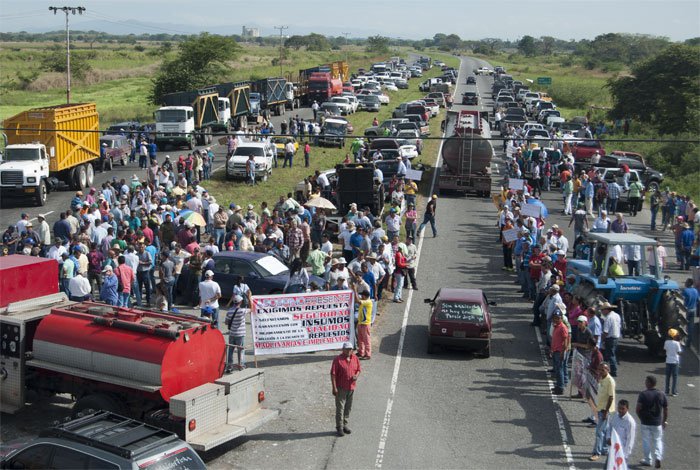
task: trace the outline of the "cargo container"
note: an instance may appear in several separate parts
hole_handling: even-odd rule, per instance
[[[247,118],[251,111],[250,100],[251,83],[247,81],[235,82],[224,83],[216,85],[219,96],[219,121],[229,125],[224,124],[223,128],[220,126],[214,128],[219,131],[229,132],[231,128],[244,129],[247,127]],[[222,109],[222,103],[228,106],[228,111]]]
[[[159,149],[164,149],[169,145],[176,147],[186,146],[190,149],[194,149],[195,144],[206,145],[212,142],[213,127],[219,126],[219,105],[218,101],[219,95],[216,87],[208,87],[190,91],[167,94],[161,98],[162,107],[155,112],[156,128],[155,142]]]
[[[287,101],[286,86],[287,80],[284,78],[266,78],[252,82],[251,87],[251,110],[250,115],[256,120],[259,116],[268,117],[272,114],[279,116],[285,114]]]
[[[3,124],[7,138],[7,144],[0,163],[0,188],[2,200],[18,197],[31,198],[40,206],[45,204],[49,191],[56,189],[63,183],[75,189],[82,189],[92,185],[94,181],[95,166],[100,163],[99,120],[95,103],[84,103],[53,106],[31,109],[5,120]]]

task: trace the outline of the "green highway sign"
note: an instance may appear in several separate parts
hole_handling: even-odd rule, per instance
[[[537,84],[540,85],[551,85],[552,81],[552,78],[550,77],[538,77],[537,80]]]

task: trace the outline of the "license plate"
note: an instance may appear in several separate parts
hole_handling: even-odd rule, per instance
[[[466,332],[464,331],[453,331],[453,337],[461,338],[465,338],[466,336]]]

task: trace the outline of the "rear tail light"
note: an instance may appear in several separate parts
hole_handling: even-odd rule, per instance
[[[196,428],[196,421],[195,419],[191,419],[188,424],[188,428],[190,432],[194,431]]]
[[[260,391],[258,394],[258,402],[261,403],[265,400],[265,393],[264,391]]]

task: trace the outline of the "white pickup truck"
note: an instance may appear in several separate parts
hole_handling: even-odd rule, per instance
[[[262,181],[266,181],[271,174],[272,170],[275,152],[274,144],[267,142],[254,142],[242,141],[238,146],[233,154],[228,160],[226,166],[226,175],[227,179],[246,179],[246,164],[250,155],[254,156],[256,171],[256,180]]]

